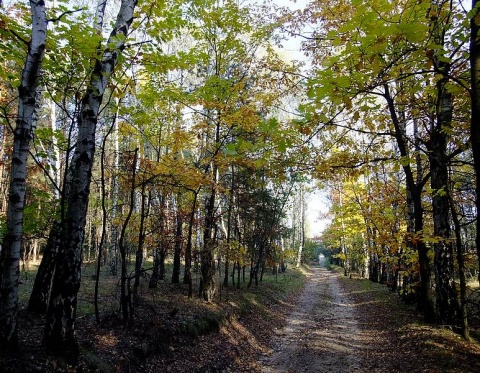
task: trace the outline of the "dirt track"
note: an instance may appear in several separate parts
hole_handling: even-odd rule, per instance
[[[340,275],[323,268],[314,268],[293,312],[289,315],[286,327],[278,332],[277,342],[273,353],[260,361],[261,371],[268,373],[293,372],[353,372],[364,371],[362,364],[362,356],[365,352],[364,339],[357,320],[355,306],[342,286],[339,280]]]

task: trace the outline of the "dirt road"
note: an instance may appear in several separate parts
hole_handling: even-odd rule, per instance
[[[353,372],[364,371],[362,364],[362,356],[366,347],[356,312],[355,307],[347,292],[343,289],[339,280],[340,275],[323,268],[314,268],[309,275],[311,277],[300,296],[295,310],[289,315],[286,327],[278,332],[276,345],[272,354],[260,361],[261,371],[266,373],[295,372]]]

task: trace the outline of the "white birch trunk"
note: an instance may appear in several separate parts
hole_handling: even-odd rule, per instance
[[[51,176],[55,183],[54,190],[54,194],[56,199],[60,199],[61,177],[61,172],[60,151],[58,146],[58,142],[55,133],[57,130],[57,124],[56,105],[53,100],[49,100],[51,126],[53,135],[52,138],[52,148],[54,154],[53,165],[54,167],[51,168],[52,175]]]
[[[57,114],[56,105],[55,101],[51,98],[48,99],[48,104],[50,116],[50,123],[52,131],[52,149],[53,153],[52,166],[49,171],[51,179],[54,181],[55,185],[53,186],[54,190],[54,195],[56,200],[60,199],[61,177],[61,171],[60,150],[58,146],[58,142],[56,134],[57,129]],[[52,23],[50,33],[55,35],[55,29]],[[52,2],[52,6],[55,10],[57,5],[55,0]]]
[[[86,93],[82,99],[81,109],[77,119],[78,125],[78,132],[75,151],[68,172],[68,184],[66,188],[66,208],[62,223],[61,240],[61,245],[52,285],[50,301],[47,313],[44,340],[48,348],[55,352],[78,354],[78,348],[75,336],[75,322],[77,303],[77,296],[80,285],[82,256],[82,248],[85,232],[86,217],[95,148],[95,132],[100,108],[105,90],[117,64],[119,55],[124,47],[126,38],[133,19],[133,15],[137,0],[122,0],[115,24],[108,40],[103,54],[95,64]]]
[[[7,133],[6,127],[4,126],[2,136],[2,143],[0,146],[0,189],[1,193],[0,198],[0,211],[6,211],[8,206],[7,189],[7,184],[9,181],[7,174],[6,169],[4,162],[5,158],[5,151],[7,143],[6,139]],[[1,242],[0,244],[0,253],[1,251]],[[0,94],[0,100],[1,98],[1,92]]]
[[[24,203],[26,186],[27,158],[32,133],[36,123],[36,114],[38,102],[38,94],[37,89],[40,70],[44,55],[47,30],[46,10],[44,1],[30,1],[32,20],[32,32],[19,89],[18,117],[17,117],[12,156],[10,185],[7,215],[7,228],[3,243],[0,266],[0,344],[14,348],[18,343],[17,321],[18,299],[19,264],[22,240]]]

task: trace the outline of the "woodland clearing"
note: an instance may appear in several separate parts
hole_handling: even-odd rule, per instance
[[[98,327],[88,307],[86,293],[90,279],[84,280],[82,313],[78,321],[78,338],[81,352],[77,361],[49,356],[40,345],[44,318],[21,311],[21,351],[14,353],[0,352],[0,363],[4,372],[292,372],[388,372],[480,372],[480,348],[476,342],[466,342],[451,330],[423,324],[411,306],[406,305],[383,285],[373,283],[368,280],[344,277],[338,272],[321,268],[305,268],[301,270],[288,269],[286,273],[276,276],[268,274],[260,286],[242,290],[223,289],[216,302],[208,304],[195,297],[188,299],[177,285],[163,283],[158,289],[143,288],[141,300],[135,309],[135,323],[128,327],[123,326],[112,302],[102,312],[102,323]],[[110,291],[115,292],[115,278],[110,275]],[[102,303],[107,303],[107,295],[103,294]]]

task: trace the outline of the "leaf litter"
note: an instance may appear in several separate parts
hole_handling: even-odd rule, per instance
[[[20,352],[0,351],[1,372],[260,372],[271,373],[296,372],[480,372],[480,348],[477,343],[465,341],[449,329],[423,324],[413,307],[406,305],[384,286],[360,279],[351,279],[324,268],[312,268],[307,271],[306,282],[301,292],[287,296],[276,292],[263,284],[251,292],[262,293],[262,303],[252,302],[245,305],[243,291],[231,290],[213,305],[195,298],[189,299],[178,285],[162,284],[161,297],[157,295],[153,304],[147,293],[136,308],[135,324],[125,328],[115,312],[104,314],[101,325],[97,326],[92,316],[83,316],[77,323],[77,332],[80,348],[80,355],[77,361],[51,356],[41,347],[43,317],[29,314],[20,309]]]

